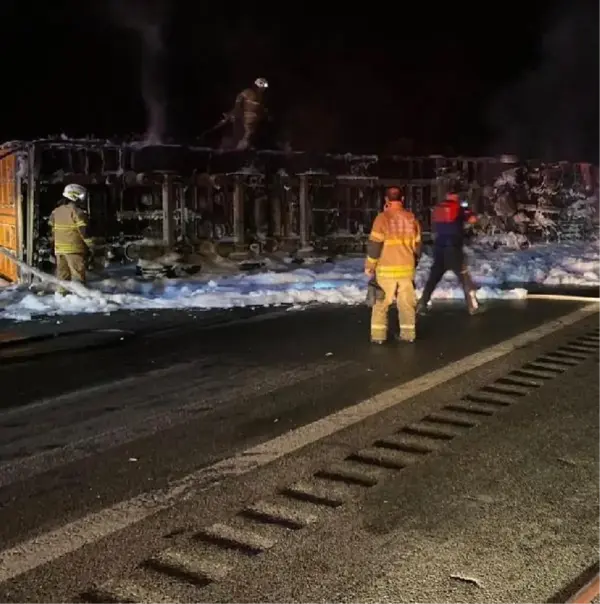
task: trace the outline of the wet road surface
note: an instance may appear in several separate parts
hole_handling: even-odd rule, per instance
[[[397,387],[583,307],[582,303],[533,301],[526,303],[490,303],[479,316],[469,317],[460,305],[442,306],[420,322],[419,341],[413,346],[394,344],[373,348],[368,342],[368,309],[321,307],[300,311],[228,314],[227,318],[187,315],[159,321],[155,330],[151,321],[135,324],[123,320],[118,326],[119,332],[99,331],[107,326],[97,324],[92,331],[0,348],[2,392],[0,418],[0,543],[6,548],[140,494],[161,489],[192,472]],[[22,576],[19,590],[1,592],[13,599],[33,589]],[[58,593],[43,587],[36,598]],[[597,315],[588,319],[587,328],[597,323]],[[582,385],[570,385],[571,396]],[[449,384],[444,396],[454,392]]]

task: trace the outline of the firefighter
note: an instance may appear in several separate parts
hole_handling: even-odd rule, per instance
[[[397,303],[400,332],[398,340],[405,342],[414,342],[416,337],[415,314],[416,299],[413,280],[416,266],[421,250],[421,228],[413,213],[404,209],[402,193],[398,187],[389,187],[386,192],[384,211],[377,216],[373,224],[367,246],[367,255],[364,272],[371,278],[375,277],[383,293],[382,299],[376,299],[372,307],[371,328],[371,343],[382,344],[387,340],[388,322],[388,311],[395,298]]]
[[[257,78],[252,86],[244,90],[237,95],[233,110],[224,116],[233,123],[233,143],[236,149],[245,149],[253,145],[256,141],[257,131],[260,124],[266,113],[264,106],[264,94],[269,85],[265,78]]]
[[[456,274],[463,289],[468,310],[470,314],[474,314],[479,306],[476,296],[476,288],[469,274],[463,249],[465,224],[472,224],[476,223],[476,218],[466,205],[461,203],[458,195],[452,193],[447,195],[444,201],[435,206],[432,212],[432,224],[434,236],[433,264],[427,281],[417,307],[418,315],[426,312],[432,293],[446,271],[450,270]]]
[[[92,241],[87,235],[88,221],[87,213],[84,208],[87,201],[88,193],[85,187],[77,184],[70,184],[65,187],[62,198],[51,214],[49,220],[53,232],[54,248],[56,259],[56,277],[61,280],[85,283],[86,277],[86,257],[92,246]]]

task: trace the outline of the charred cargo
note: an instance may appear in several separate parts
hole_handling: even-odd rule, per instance
[[[66,183],[84,184],[89,190],[90,231],[101,249],[112,250],[112,257],[134,259],[142,255],[174,250],[242,257],[263,251],[318,249],[330,254],[362,251],[373,219],[381,207],[385,186],[396,185],[403,187],[408,208],[415,212],[427,232],[431,207],[451,188],[459,191],[480,214],[493,215],[499,198],[507,199],[514,214],[538,211],[540,206],[551,205],[563,212],[564,191],[577,191],[581,200],[598,191],[598,169],[587,164],[520,162],[515,158],[415,157],[338,154],[318,155],[305,152],[258,151],[226,151],[182,145],[149,145],[98,140],[45,139],[27,142],[10,142],[0,146],[0,244],[33,266],[39,266],[49,254],[47,220]],[[0,256],[0,276],[13,280],[20,278],[15,267]],[[507,173],[512,175],[510,192],[498,184]]]

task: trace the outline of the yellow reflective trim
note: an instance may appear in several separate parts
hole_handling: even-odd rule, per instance
[[[380,242],[384,241],[385,237],[386,236],[382,233],[377,231],[371,231],[370,235],[370,239],[375,242]]]
[[[374,329],[387,329],[387,325],[385,324],[371,324],[371,328]]]
[[[386,271],[398,269],[409,269],[413,270],[414,266],[413,264],[404,264],[400,265],[383,265],[379,267],[381,271]]]
[[[400,238],[388,239],[384,241],[385,245],[405,245],[414,246],[416,241],[414,237],[407,237],[405,238]]]
[[[376,271],[383,273],[390,273],[399,271],[404,272],[408,271],[409,272],[414,272],[414,265],[396,265],[394,266],[378,266]]]
[[[412,279],[414,276],[414,270],[410,269],[395,269],[383,272],[381,271],[376,271],[378,276],[382,278],[395,279],[403,279],[408,278]]]
[[[378,259],[373,258],[367,255],[366,262],[371,263],[377,263],[378,261]]]
[[[407,329],[414,330],[416,326],[415,324],[401,324],[398,326],[402,329]]]
[[[83,253],[86,251],[81,246],[71,245],[55,245],[55,253],[59,254],[64,253]]]
[[[85,221],[78,221],[74,223],[75,227],[77,227],[78,228],[87,226],[87,222]]]

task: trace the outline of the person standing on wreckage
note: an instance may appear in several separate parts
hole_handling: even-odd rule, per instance
[[[404,201],[400,188],[391,187],[386,190],[384,211],[375,218],[367,244],[367,257],[365,263],[365,272],[371,279],[376,278],[377,284],[384,295],[376,297],[372,307],[371,326],[371,343],[382,344],[387,340],[388,330],[388,311],[392,303],[396,300],[400,330],[398,340],[402,342],[414,342],[416,338],[416,298],[414,286],[415,271],[421,252],[421,227],[414,214],[404,208]]]
[[[49,217],[49,223],[52,229],[53,242],[56,261],[56,276],[59,280],[86,283],[86,258],[92,247],[92,239],[87,235],[88,223],[88,216],[84,208],[87,202],[88,192],[86,188],[77,184],[69,184],[64,189],[62,197]]]
[[[251,87],[245,89],[237,95],[233,109],[229,113],[225,115],[225,119],[232,122],[233,126],[233,145],[235,149],[242,150],[255,145],[258,128],[266,114],[264,103],[264,98],[268,83],[265,78],[257,78]]]
[[[427,311],[427,307],[433,292],[447,270],[455,273],[463,289],[468,310],[471,315],[478,311],[479,305],[476,295],[476,288],[469,274],[463,247],[465,238],[464,229],[466,223],[471,224],[476,222],[476,217],[461,203],[458,194],[451,193],[447,195],[445,200],[435,206],[432,212],[432,227],[434,239],[433,264],[421,298],[417,305],[417,314],[423,314]]]

